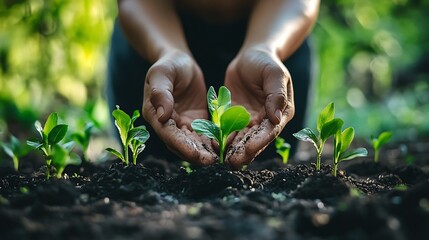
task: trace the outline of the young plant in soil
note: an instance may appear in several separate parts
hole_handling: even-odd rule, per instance
[[[218,142],[220,151],[219,155],[221,164],[224,162],[224,154],[228,136],[232,133],[243,129],[250,123],[250,114],[242,105],[231,106],[231,93],[225,86],[221,86],[217,95],[212,85],[208,90],[207,97],[208,108],[211,116],[211,121],[204,119],[197,119],[193,121],[191,125],[194,131],[200,134],[202,134]]]
[[[354,159],[352,158],[367,156],[367,153],[368,155],[367,149],[363,148],[352,149],[348,149],[354,138],[354,128],[350,127],[345,129],[345,130],[341,132],[341,128],[339,129],[335,135],[334,146],[334,166],[332,174],[335,176],[337,175],[337,171],[339,162]]]
[[[1,143],[0,144],[4,152],[12,159],[13,163],[14,170],[17,171],[19,170],[19,159],[24,156],[28,154],[28,153],[31,149],[28,145],[24,145],[26,144],[20,142],[15,136],[11,135],[10,138],[9,142],[5,142]]]
[[[339,128],[340,130],[343,124],[343,120],[338,118],[334,118],[335,111],[335,107],[333,102],[331,102],[321,111],[318,117],[317,123],[317,127],[318,135],[313,130],[309,128],[305,128],[296,133],[292,135],[298,139],[298,140],[310,142],[313,144],[316,149],[317,154],[316,165],[316,170],[320,172],[321,156],[325,143],[329,137],[334,136],[337,132]]]
[[[82,150],[84,157],[85,160],[88,160],[88,154],[87,154],[91,136],[93,128],[94,128],[94,124],[93,122],[89,122],[85,124],[83,131],[79,132],[76,132],[71,135],[72,139],[79,145]]]
[[[278,137],[275,139],[275,143],[276,151],[282,158],[282,160],[283,164],[287,164],[288,160],[289,160],[289,156],[291,145],[288,143],[284,141],[286,140],[280,137]]]
[[[48,180],[50,176],[51,164],[56,168],[56,177],[61,178],[62,174],[64,170],[67,165],[80,165],[81,161],[80,157],[71,150],[73,150],[74,142],[69,142],[62,144],[59,142],[67,135],[68,125],[64,124],[58,124],[58,116],[55,112],[50,114],[44,126],[38,121],[36,121],[35,126],[41,137],[41,139],[32,139],[27,141],[27,144],[35,149],[41,150],[45,158],[46,164],[46,176]]]
[[[122,145],[123,149],[123,153],[119,152],[119,151],[112,148],[105,149],[120,159],[127,165],[129,165],[129,154],[128,147],[131,151],[132,159],[134,165],[136,165],[138,155],[145,149],[145,142],[149,139],[150,135],[145,126],[140,126],[134,127],[134,123],[139,116],[140,118],[140,114],[138,110],[134,110],[132,117],[120,109],[117,105],[117,109],[113,110],[112,114],[115,120],[115,124],[119,132]]]
[[[374,162],[377,163],[378,163],[379,159],[379,156],[380,148],[391,140],[392,134],[392,132],[384,131],[386,132],[379,133],[381,134],[377,137],[371,136],[371,140],[374,151]]]

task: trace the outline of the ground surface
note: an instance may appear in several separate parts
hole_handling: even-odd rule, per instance
[[[369,158],[348,162],[340,167],[341,171],[338,177],[332,176],[329,161],[318,173],[310,162],[295,161],[295,164],[281,165],[279,158],[252,164],[247,170],[234,172],[221,165],[195,169],[189,174],[177,162],[172,163],[162,160],[149,158],[141,165],[127,167],[120,163],[107,164],[103,166],[86,165],[79,169],[67,169],[70,177],[61,180],[53,179],[46,181],[43,167],[34,173],[16,174],[5,169],[0,172],[0,227],[1,239],[180,239],[376,239],[429,239],[429,170],[428,143],[405,143],[392,146],[385,150],[380,164],[374,164]],[[413,164],[405,164],[405,159],[414,159]],[[313,150],[304,148],[301,153]],[[80,174],[74,175],[75,170]]]

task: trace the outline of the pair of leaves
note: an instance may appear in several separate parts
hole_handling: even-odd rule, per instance
[[[289,157],[289,156],[291,145],[285,141],[286,140],[280,137],[278,137],[275,139],[275,143],[276,151],[282,158],[283,164],[287,164]]]
[[[140,142],[144,143],[148,140],[149,136],[148,132],[144,126],[134,127],[134,123],[139,116],[140,118],[140,114],[138,110],[134,110],[132,117],[131,117],[117,106],[117,108],[112,113],[115,119],[115,124],[120,134],[120,136],[123,146],[128,146],[132,140],[136,140]]]
[[[69,142],[62,145],[57,144],[53,146],[52,151],[52,164],[58,169],[63,169],[68,165],[80,165],[82,161],[81,160],[81,159],[77,154],[72,151],[74,146],[74,142]]]
[[[390,141],[392,137],[392,132],[384,131],[386,132],[382,132],[378,137],[371,136],[372,143],[374,150],[378,150],[384,145]]]
[[[43,128],[40,122],[36,121],[35,125],[36,129],[39,133],[42,139],[34,139],[27,141],[27,144],[31,146],[36,149],[39,149],[43,147],[47,147],[47,145],[54,145],[60,142],[66,136],[68,128],[67,124],[58,124],[58,116],[56,112],[52,112],[49,116]]]
[[[115,119],[115,124],[119,132],[121,140],[124,150],[129,147],[130,147],[134,157],[139,154],[143,151],[145,147],[144,143],[148,140],[150,136],[148,131],[146,130],[145,126],[134,127],[134,123],[139,116],[140,118],[140,114],[138,110],[134,111],[131,117],[117,106],[117,108],[111,113]],[[115,149],[111,148],[105,149],[123,161],[127,163],[128,156],[123,156],[125,155]]]
[[[350,127],[341,132],[338,132],[335,137],[334,156],[335,154],[334,159],[335,163],[337,163],[341,161],[350,160],[357,157],[362,157],[367,156],[368,152],[367,153],[367,149],[363,148],[352,149],[350,150],[348,149],[350,146],[354,138],[354,128]]]
[[[230,108],[231,106],[231,93],[226,87],[222,86],[219,89],[219,96],[217,96],[213,86],[211,86],[208,91],[207,95],[207,99],[208,107],[210,114],[212,117],[212,122],[219,127],[220,127],[221,123],[220,122],[220,118],[226,110]]]
[[[250,114],[244,107],[239,105],[235,106],[231,106],[231,93],[225,86],[221,86],[219,90],[219,97],[217,97],[212,85],[209,89],[207,96],[208,106],[209,111],[212,116],[212,121],[201,119],[196,119],[191,123],[193,130],[200,134],[206,135],[208,137],[217,140],[220,144],[225,139],[233,132],[241,130],[249,124],[250,120]]]
[[[320,134],[316,134],[313,130],[309,128],[305,128],[296,133],[293,134],[293,136],[302,141],[312,142],[313,144],[318,151],[320,151],[325,141],[331,136],[337,133],[341,128],[344,123],[340,118],[334,118],[335,111],[335,107],[333,102],[331,102],[321,111],[318,117],[317,126],[317,130]]]

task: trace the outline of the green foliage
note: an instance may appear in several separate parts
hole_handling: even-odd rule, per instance
[[[24,156],[28,154],[28,153],[31,149],[29,146],[19,141],[19,139],[12,135],[11,134],[9,141],[10,142],[4,142],[0,143],[0,145],[5,153],[12,159],[15,171],[19,171],[19,159]]]
[[[228,136],[232,133],[243,129],[250,123],[250,114],[244,107],[239,105],[235,106],[231,106],[231,92],[224,86],[220,86],[218,97],[213,87],[211,86],[208,91],[207,96],[208,108],[211,115],[212,121],[204,119],[196,119],[191,124],[194,131],[215,140],[219,143],[220,153],[220,162],[224,163],[224,153]]]
[[[105,149],[120,159],[127,165],[129,165],[129,156],[128,147],[131,151],[132,155],[133,164],[136,165],[138,155],[143,151],[145,147],[145,143],[150,137],[149,133],[144,126],[134,127],[134,123],[139,116],[140,118],[140,114],[138,110],[134,110],[132,117],[120,109],[117,105],[117,109],[113,110],[112,114],[115,120],[115,124],[119,132],[120,137],[124,153],[112,148]]]
[[[61,178],[62,174],[64,170],[67,165],[80,165],[81,161],[80,157],[71,150],[73,150],[74,142],[60,143],[65,137],[67,133],[68,129],[68,125],[58,123],[58,115],[55,111],[49,115],[49,116],[45,123],[44,128],[39,121],[36,121],[35,126],[36,130],[39,132],[41,139],[35,138],[27,141],[27,144],[35,149],[41,150],[45,158],[46,164],[46,176],[49,180],[50,176],[51,165],[55,166],[56,172],[56,177]]]
[[[72,139],[80,146],[84,155],[84,159],[87,160],[88,160],[87,153],[91,137],[92,131],[94,127],[94,123],[93,122],[89,122],[85,124],[83,131],[80,132],[76,132],[71,135]]]
[[[313,144],[316,149],[317,155],[316,166],[316,170],[319,171],[320,169],[321,155],[323,151],[324,145],[328,138],[336,134],[341,128],[344,122],[338,118],[334,118],[335,110],[334,102],[330,102],[320,113],[317,122],[317,127],[318,135],[313,130],[309,128],[305,128],[296,133],[292,135],[298,139],[298,140],[310,142]]]
[[[291,146],[289,143],[285,142],[285,139],[284,139],[279,136],[275,139],[275,143],[276,151],[282,158],[283,164],[287,164],[287,163],[289,159],[289,155]]]
[[[345,130],[341,132],[341,128],[337,131],[335,135],[334,146],[334,162],[333,175],[336,176],[339,162],[353,159],[357,157],[362,157],[367,156],[368,153],[366,149],[364,148],[351,149],[351,150],[348,149],[353,140],[354,136],[354,128],[350,127],[345,129]]]
[[[391,140],[392,136],[392,132],[385,131],[385,132],[380,133],[379,137],[371,136],[371,141],[374,151],[374,162],[378,162],[379,160],[379,156],[380,148]]]

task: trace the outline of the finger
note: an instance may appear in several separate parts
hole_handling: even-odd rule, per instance
[[[170,67],[159,64],[151,67],[148,72],[146,78],[145,95],[148,94],[150,103],[151,103],[156,111],[156,115],[159,121],[164,123],[172,117],[174,106],[174,99],[172,94],[173,90],[173,80],[174,82],[173,73],[174,70]]]
[[[286,123],[286,119],[279,124],[273,125],[268,119],[264,119],[260,125],[250,128],[248,132],[244,135],[240,141],[231,147],[227,153],[226,158],[226,162],[236,169],[240,169],[242,165],[247,165],[258,155],[276,138],[283,128]]]
[[[209,165],[217,161],[218,161],[218,157],[211,146],[204,141],[193,133],[187,129],[182,130],[177,128],[174,120],[170,119],[165,123],[155,123],[154,129],[157,130],[158,135],[165,143],[170,150],[179,156],[183,159],[193,164],[200,165]]]
[[[265,68],[263,73],[264,87],[264,91],[266,95],[265,106],[267,116],[271,123],[275,125],[280,123],[281,121],[283,111],[285,110],[290,100],[289,97],[293,97],[293,90],[290,94],[289,90],[291,90],[292,83],[289,72],[286,68],[276,65],[272,67],[270,66]]]

